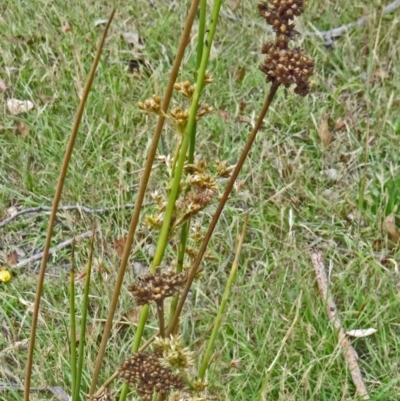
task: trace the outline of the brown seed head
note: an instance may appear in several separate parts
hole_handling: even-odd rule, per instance
[[[300,48],[290,49],[280,49],[269,43],[263,46],[266,52],[265,61],[261,64],[260,69],[266,76],[266,82],[277,82],[283,86],[288,87],[293,84],[296,84],[295,94],[296,93],[303,96],[307,94],[309,89],[309,79],[314,71],[314,62]]]
[[[171,369],[162,365],[160,361],[161,354],[157,353],[152,353],[138,352],[123,362],[119,369],[119,374],[130,387],[135,387],[142,400],[151,400],[153,392],[158,392],[166,394],[173,389],[179,390],[185,388],[185,383],[181,376],[173,373]]]
[[[138,105],[139,109],[145,112],[150,113],[161,114],[161,97],[156,95],[153,95],[151,99],[148,99],[144,102],[139,102]]]
[[[129,289],[132,293],[138,305],[144,305],[153,301],[157,303],[168,297],[170,297],[178,293],[186,282],[187,272],[176,273],[171,270],[160,273],[152,274],[151,273],[138,277],[134,284],[129,287]]]

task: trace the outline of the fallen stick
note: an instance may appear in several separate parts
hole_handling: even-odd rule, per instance
[[[102,214],[113,211],[117,211],[135,207],[133,203],[129,203],[122,206],[114,206],[95,209],[80,205],[72,205],[60,206],[57,211],[75,211],[75,210],[89,214]],[[21,210],[9,217],[1,221],[0,222],[0,228],[3,227],[20,216],[26,214],[37,214],[43,212],[50,212],[52,208],[51,206],[39,206]],[[147,202],[141,206],[148,206],[154,202]]]
[[[316,28],[313,32],[309,31],[302,33],[302,35],[307,36],[318,36],[324,40],[327,47],[332,46],[335,38],[342,36],[351,30],[365,25],[368,20],[372,16],[368,15],[360,18],[356,21],[342,26],[325,31],[318,31]],[[400,0],[395,0],[388,5],[384,7],[381,12],[381,16],[388,14],[394,11],[400,7]],[[230,14],[226,12],[222,11],[221,16],[229,20],[236,22],[243,22],[243,19]],[[261,27],[265,27],[265,24],[259,23],[254,24]]]
[[[74,241],[77,242],[85,238],[87,238],[91,236],[92,232],[92,230],[90,230],[67,240],[58,244],[55,246],[49,249],[49,255],[51,255],[60,250],[66,247],[71,245]],[[28,258],[23,260],[16,264],[11,267],[15,268],[20,268],[30,264],[31,263],[35,262],[41,259],[43,255],[43,251],[39,253],[34,255]]]
[[[350,30],[360,27],[366,24],[368,20],[371,16],[365,16],[360,18],[356,21],[333,29],[325,31],[305,32],[305,36],[318,36],[322,38],[327,46],[331,46],[333,43],[333,39],[342,36]],[[396,0],[391,3],[383,8],[381,12],[381,16],[385,15],[392,12],[397,9],[400,5],[400,0]]]
[[[362,374],[358,362],[358,357],[356,352],[349,341],[343,328],[342,327],[340,317],[339,319],[337,308],[332,296],[328,292],[328,279],[325,268],[322,252],[318,251],[313,251],[311,254],[311,259],[317,279],[319,293],[322,299],[326,304],[326,308],[329,319],[338,335],[338,342],[339,346],[343,351],[344,358],[351,375],[354,384],[356,388],[357,395],[363,399],[368,400],[370,399],[367,389],[363,380]]]

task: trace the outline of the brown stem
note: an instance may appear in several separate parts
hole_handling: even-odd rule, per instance
[[[158,146],[165,119],[164,114],[167,112],[172,95],[174,84],[177,78],[186,47],[189,43],[191,30],[200,0],[193,0],[189,12],[184,29],[182,33],[178,49],[171,72],[166,91],[161,106],[163,112],[159,117],[153,138],[150,147],[140,184],[130,225],[123,254],[120,265],[107,318],[104,329],[102,339],[96,361],[95,367],[89,392],[90,395],[94,393],[97,383],[104,356],[105,350],[110,333],[116,308],[132,245],[140,214],[141,207],[146,191],[147,185]]]
[[[82,117],[84,109],[94,78],[98,63],[100,58],[107,34],[109,28],[115,12],[113,9],[104,31],[95,56],[84,90],[82,98],[79,105],[65,154],[58,180],[49,221],[40,269],[38,279],[36,292],[33,311],[27,362],[24,389],[24,401],[29,401],[32,367],[36,333],[37,327],[39,309],[48,257],[51,243],[51,239],[56,217],[57,211],[63,188],[68,168],[69,163]]]
[[[165,330],[164,311],[164,302],[162,301],[157,303],[157,311],[159,323],[159,332],[161,337],[164,338],[165,336]]]
[[[201,247],[193,264],[189,273],[188,279],[186,283],[176,309],[173,319],[168,328],[167,335],[174,333],[179,321],[179,317],[193,281],[212,235],[221,213],[230,194],[241,169],[255,139],[258,131],[269,108],[279,86],[275,81],[270,88],[270,90],[250,136],[245,146],[226,187],[224,193],[214,214],[206,235],[203,240]]]

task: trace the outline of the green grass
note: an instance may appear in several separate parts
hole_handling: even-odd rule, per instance
[[[209,374],[209,393],[223,400],[255,400],[264,381],[264,400],[354,400],[354,388],[316,287],[308,249],[318,245],[331,265],[331,288],[346,330],[373,327],[379,331],[373,336],[351,341],[358,353],[360,366],[373,400],[397,400],[400,389],[398,373],[400,365],[399,277],[393,262],[383,263],[384,257],[399,261],[399,251],[386,249],[381,223],[388,212],[398,212],[399,152],[398,82],[400,58],[396,39],[400,33],[394,12],[381,20],[375,4],[311,1],[302,21],[304,29],[330,29],[364,15],[376,13],[367,25],[337,40],[335,48],[328,51],[317,38],[299,39],[316,61],[317,76],[313,78],[312,94],[303,99],[280,89],[240,178],[246,182],[241,192],[232,195],[209,248],[217,260],[206,264],[205,273],[192,289],[184,320],[184,340],[201,356],[204,351],[233,257],[235,241],[247,210],[252,210],[238,273]],[[14,1],[0,8],[0,78],[6,81],[14,98],[33,101],[35,110],[13,117],[6,111],[5,96],[0,99],[0,215],[13,205],[22,208],[51,204],[63,154],[79,99],[101,31],[93,22],[110,14],[109,2]],[[62,204],[80,204],[94,208],[131,203],[135,198],[139,175],[157,119],[139,112],[136,103],[164,90],[187,9],[186,5],[170,12],[165,1],[156,1],[158,9],[151,8],[146,0],[129,2],[113,1],[117,11],[86,108],[63,192]],[[236,162],[251,126],[236,119],[237,114],[251,118],[261,107],[267,88],[258,69],[260,46],[268,35],[256,13],[256,2],[245,0],[235,10],[242,23],[221,18],[209,68],[215,82],[205,89],[203,100],[217,110],[198,125],[198,153],[211,162],[216,159]],[[68,276],[70,249],[64,249],[50,259],[43,295],[33,373],[33,387],[60,385],[68,392],[70,384],[68,338]],[[12,270],[13,280],[0,286],[1,349],[12,348],[1,354],[0,383],[18,386],[23,384],[26,350],[16,345],[28,338],[38,267],[37,263],[25,268]],[[113,245],[114,238],[126,235],[131,211],[120,211],[97,216],[101,234],[97,243],[89,315],[90,325],[84,383],[89,384],[118,264]],[[0,252],[3,259],[16,248],[27,257],[43,246],[47,215],[25,216],[0,229]],[[112,333],[100,381],[105,380],[129,353],[133,330],[117,323]],[[54,244],[91,229],[92,216],[71,212],[61,212],[54,231]],[[128,61],[134,57],[120,34],[137,30],[145,42],[144,56],[154,72],[133,74],[128,71]],[[291,324],[301,295],[300,316],[274,367],[265,380],[265,372],[275,358],[283,338]],[[192,78],[195,65],[196,43],[193,39],[186,54],[182,80]],[[327,116],[334,141],[324,150],[318,136],[319,123]],[[115,320],[120,323],[135,307],[125,287]],[[77,244],[75,255],[78,273],[85,270],[90,240]],[[133,259],[149,265],[151,258],[137,240]],[[15,134],[15,121],[21,121],[31,129],[26,139]],[[361,184],[365,178],[361,221],[347,217],[356,216]],[[157,189],[163,173],[159,168],[150,180],[150,190]],[[0,393],[0,400],[21,400],[21,392]],[[164,134],[169,151],[174,147],[173,131],[168,127]],[[332,131],[337,118],[347,118],[347,129]],[[152,334],[156,326],[156,314],[153,310],[145,336]],[[329,180],[323,172],[334,168],[339,174],[339,180]],[[235,82],[236,71],[244,66],[246,72],[242,82]],[[32,394],[31,400],[52,399],[46,394]],[[212,212],[212,206],[201,216],[205,226]],[[231,119],[225,123],[218,110],[228,111]],[[148,244],[158,239],[142,230]],[[77,289],[79,307],[83,292],[82,281]],[[73,32],[64,32],[60,25],[67,21]],[[373,244],[382,239],[384,248],[376,250]],[[132,282],[135,273],[130,268],[126,282]],[[44,96],[55,100],[50,104],[39,100]],[[96,268],[102,262],[111,274]],[[380,79],[378,71],[386,71],[388,78]],[[239,112],[240,102],[246,102],[245,110]],[[365,140],[370,144],[365,155]]]

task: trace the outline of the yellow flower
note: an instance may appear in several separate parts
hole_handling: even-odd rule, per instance
[[[9,271],[5,270],[0,270],[0,282],[4,282],[4,283],[8,282],[11,278],[11,275]]]

